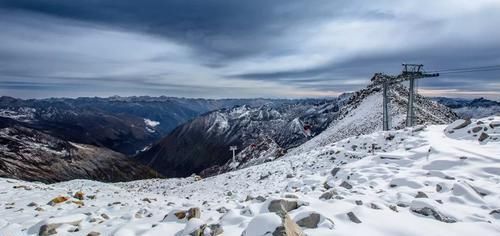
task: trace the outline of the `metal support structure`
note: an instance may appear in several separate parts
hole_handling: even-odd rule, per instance
[[[415,78],[411,77],[409,79],[409,91],[408,100],[407,111],[406,126],[409,127],[414,126],[415,120],[414,122],[415,117],[414,110],[414,96]]]
[[[383,90],[383,130],[387,131],[391,128],[390,126],[389,101],[389,86],[407,81],[409,81],[409,88],[407,110],[406,126],[409,127],[415,125],[415,113],[414,109],[415,95],[415,80],[428,77],[435,77],[439,76],[439,73],[430,74],[424,73],[422,69],[424,65],[420,64],[403,64],[403,71],[400,75],[396,76],[392,76],[380,73],[376,73],[372,80],[375,86],[382,86]]]
[[[384,131],[388,131],[390,129],[389,124],[389,116],[388,105],[389,101],[388,94],[388,81],[384,81],[386,82],[383,82],[383,129]]]
[[[233,156],[232,157],[232,161],[235,162],[236,161],[235,158],[235,151],[237,150],[237,146],[230,146],[230,151],[232,151]]]
[[[405,80],[409,80],[409,88],[408,99],[407,110],[406,127],[410,127],[415,125],[415,113],[414,109],[415,93],[415,80],[427,77],[436,77],[440,74],[427,74],[422,71],[423,65],[421,64],[402,64],[403,68],[403,71],[401,75]]]

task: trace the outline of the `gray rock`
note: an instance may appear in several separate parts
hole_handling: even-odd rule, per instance
[[[271,212],[275,212],[275,213],[279,212],[283,212],[287,213],[288,212],[297,209],[299,206],[297,202],[297,201],[288,200],[284,199],[275,199],[277,200],[273,200],[269,203],[268,210]]]
[[[470,119],[466,119],[465,121],[460,124],[459,124],[452,129],[456,129],[454,130],[458,129],[461,129],[469,125],[470,123],[471,125],[471,121]]]
[[[356,205],[363,205],[363,202],[361,200],[357,200],[355,201]]]
[[[207,227],[210,229],[210,236],[213,236],[222,235],[224,231],[223,230],[222,226],[219,224],[212,224]]]
[[[353,212],[349,212],[348,214],[347,212],[347,215],[350,221],[351,221],[358,224],[361,223],[362,223],[359,219]]]
[[[423,192],[419,191],[415,197],[416,198],[428,198],[428,196]]]
[[[486,140],[489,136],[489,135],[483,132],[482,132],[478,139],[478,141],[482,142],[482,141]]]
[[[45,224],[40,227],[38,236],[45,236],[57,234],[57,233],[56,229],[63,224],[67,224],[75,226],[77,226],[80,224],[81,220],[80,221],[68,222],[57,223],[49,224]]]
[[[319,198],[319,199],[328,200],[333,198],[333,196],[337,195],[336,191],[332,190],[331,190],[324,192]]]
[[[457,220],[453,218],[442,214],[436,210],[432,208],[428,207],[424,207],[422,208],[417,208],[419,209],[411,208],[410,208],[413,212],[418,214],[426,216],[430,216],[439,221],[447,223],[453,223],[457,222]]]
[[[437,184],[436,187],[436,191],[439,192],[443,189],[441,185],[439,184]]]
[[[297,221],[296,223],[301,227],[306,228],[317,228],[321,218],[321,215],[317,213],[311,213],[310,215]]]
[[[89,233],[88,232],[87,236],[100,236],[100,233],[98,232],[93,231]]]
[[[339,172],[337,171],[340,171],[340,168],[338,167],[333,168],[331,171],[331,175],[333,176],[337,176],[335,175]]]
[[[472,130],[473,133],[476,133],[482,130],[482,127],[478,126],[476,128],[475,126]]]
[[[345,188],[348,189],[352,189],[353,188],[352,185],[345,181],[343,181],[340,185],[340,186]]]

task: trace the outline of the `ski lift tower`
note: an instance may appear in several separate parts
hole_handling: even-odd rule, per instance
[[[230,146],[230,151],[232,151],[233,156],[232,157],[232,161],[235,162],[235,151],[237,150],[237,146]]]
[[[430,74],[424,73],[422,67],[423,69],[423,64],[402,64],[403,70],[401,76],[405,80],[409,80],[409,93],[407,109],[406,127],[410,127],[415,125],[414,102],[415,99],[415,80],[428,77],[436,77],[440,75],[438,73]]]

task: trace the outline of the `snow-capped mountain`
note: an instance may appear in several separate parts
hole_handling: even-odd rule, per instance
[[[0,117],[0,176],[34,181],[51,182],[62,181],[74,179],[91,179],[103,181],[122,181],[158,177],[157,173],[148,167],[141,165],[121,154],[105,148],[65,141],[42,132],[29,128],[23,123],[7,118]]]
[[[274,100],[268,99],[196,99],[161,97],[115,97],[106,98],[78,98],[74,99],[64,98],[36,99],[23,100],[9,97],[0,97],[0,117],[5,117],[28,123],[30,127],[50,134],[64,140],[104,147],[129,155],[132,155],[148,146],[167,134],[177,126],[193,118],[209,111],[227,108],[242,104],[261,105],[269,103],[287,103],[291,100],[278,99]]]
[[[458,120],[448,125],[433,125],[387,131],[378,131],[371,134],[355,136],[321,146],[303,153],[288,153],[277,160],[203,179],[197,176],[185,178],[138,180],[131,182],[108,184],[93,181],[77,180],[49,185],[0,178],[0,231],[0,235],[113,235],[117,236],[140,235],[148,236],[229,235],[257,236],[270,235],[355,235],[498,235],[500,231],[500,148],[500,117],[489,117],[477,120]]]
[[[449,107],[458,115],[462,118],[466,119],[467,118],[476,118],[495,115],[500,115],[500,102],[490,100],[483,98],[472,99],[452,98],[441,97],[432,98],[437,102]]]
[[[167,176],[188,176],[194,173],[199,173],[204,170],[205,175],[219,173],[221,169],[228,170],[227,166],[223,167],[232,155],[229,151],[229,146],[236,145],[241,150],[247,150],[239,154],[238,159],[255,159],[242,156],[247,153],[258,156],[261,150],[272,148],[284,152],[288,149],[300,145],[325,129],[335,117],[346,99],[336,99],[327,101],[307,100],[299,100],[294,104],[268,104],[256,107],[246,105],[220,110],[203,115],[180,126],[167,136],[149,149],[137,155],[137,159],[157,170]],[[259,150],[259,153],[248,151],[252,149]],[[269,150],[269,154],[276,152]],[[265,146],[262,142],[268,143]]]
[[[374,76],[370,85],[366,88],[351,94],[347,94],[329,103],[322,105],[286,105],[279,107],[272,107],[264,106],[256,108],[245,106],[227,110],[216,111],[193,120],[179,127],[168,136],[145,152],[139,154],[138,158],[144,163],[168,176],[188,176],[193,173],[200,173],[204,175],[211,175],[249,166],[249,163],[260,163],[272,160],[291,150],[295,152],[304,152],[329,143],[353,136],[371,133],[382,129],[382,88],[375,85],[378,77]],[[449,108],[417,94],[415,101],[416,124],[443,124],[451,122],[459,118]],[[408,91],[404,85],[392,85],[389,92],[390,100],[391,128],[398,129],[405,127],[406,111]],[[229,150],[230,145],[237,145],[241,150],[233,161]]]

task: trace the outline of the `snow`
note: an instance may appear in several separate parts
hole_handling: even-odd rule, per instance
[[[257,236],[272,235],[272,233],[281,223],[281,218],[277,215],[273,213],[264,213],[253,218],[248,225],[248,226],[243,235],[246,236]]]
[[[146,118],[144,118],[144,122],[146,126],[146,130],[151,133],[154,133],[155,132],[154,128],[159,125],[160,125],[160,122],[151,120]]]
[[[475,120],[452,133],[447,133],[459,124],[422,126],[350,137],[334,142],[324,135],[322,140],[315,140],[319,145],[296,150],[273,161],[200,180],[195,177],[167,179],[155,179],[118,183],[103,183],[95,181],[77,180],[47,185],[39,183],[0,178],[0,235],[38,235],[37,228],[48,222],[61,223],[79,219],[78,232],[71,232],[75,226],[66,223],[56,228],[58,235],[86,235],[91,232],[99,232],[103,235],[145,235],[149,236],[170,235],[183,235],[204,225],[220,224],[227,235],[262,235],[274,231],[281,221],[277,214],[268,211],[269,202],[276,199],[298,202],[298,207],[287,213],[297,222],[313,212],[322,216],[317,228],[302,228],[305,234],[312,235],[500,235],[500,191],[500,140],[495,138],[500,128],[496,125],[500,118],[496,116]],[[199,206],[202,218],[188,221],[168,220],[162,221],[168,213],[177,210],[185,210]],[[83,191],[85,195],[83,207],[73,202],[78,199],[71,198],[66,202],[51,206],[46,203],[56,196],[72,196],[75,191]],[[488,141],[482,141],[467,132],[478,125],[490,135]],[[362,223],[355,223],[349,219],[348,213],[355,215]],[[320,198],[324,193],[332,192],[331,198]],[[15,186],[30,186],[29,190]],[[347,188],[345,183],[351,184],[352,188]],[[38,206],[27,206],[33,202]]]

